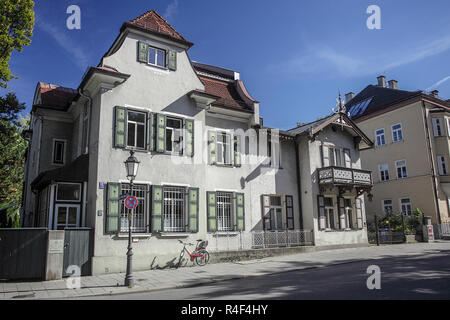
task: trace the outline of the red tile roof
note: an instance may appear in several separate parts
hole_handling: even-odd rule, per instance
[[[183,42],[189,45],[189,48],[193,44],[189,42],[179,33],[162,17],[154,10],[150,10],[138,17],[125,23],[124,26],[134,26],[139,28],[145,31],[148,31],[160,34],[175,40]]]
[[[56,109],[62,110],[66,110],[71,101],[75,98],[78,93],[75,89],[63,87],[56,85],[47,83],[39,82],[39,88],[41,96],[41,101],[40,105],[46,107],[50,107]]]
[[[228,107],[250,111],[252,111],[252,107],[248,106],[240,97],[236,89],[235,82],[222,81],[222,80],[210,78],[210,77],[199,75],[200,80],[201,80],[205,87],[205,91],[206,93],[220,97],[214,104],[218,105],[222,105]]]

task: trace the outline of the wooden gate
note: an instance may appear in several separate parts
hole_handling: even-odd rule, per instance
[[[47,246],[47,241],[48,233],[46,228],[23,228],[21,229],[0,229],[0,279],[5,279],[9,280],[18,279],[44,279],[45,275],[45,270]]]
[[[69,266],[74,265],[79,267],[81,272],[81,276],[91,275],[91,267],[92,247],[91,243],[93,234],[93,229],[87,228],[66,228],[64,238],[64,247],[63,270],[63,277],[66,277],[72,275],[72,272],[67,272]]]

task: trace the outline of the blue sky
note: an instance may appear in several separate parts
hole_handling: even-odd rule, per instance
[[[399,88],[407,90],[439,90],[441,98],[450,99],[450,0],[422,1],[393,0],[387,1],[344,0],[340,1],[290,1],[182,0],[154,1],[134,0],[130,1],[108,0],[38,0],[35,5],[36,23],[32,44],[21,52],[12,54],[11,69],[20,79],[11,81],[7,90],[14,90],[30,110],[36,83],[40,81],[76,88],[88,66],[97,65],[117,35],[123,22],[133,19],[149,9],[154,9],[162,15],[187,39],[195,44],[188,52],[192,60],[240,71],[249,91],[260,103],[265,125],[286,129],[294,127],[297,121],[307,122],[329,113],[336,103],[338,91],[344,94],[350,91],[357,93],[369,84],[376,84],[376,77],[381,74],[399,81]],[[66,29],[67,6],[77,4],[81,9],[81,30]],[[369,30],[366,25],[368,5],[378,5],[381,10],[381,30]]]

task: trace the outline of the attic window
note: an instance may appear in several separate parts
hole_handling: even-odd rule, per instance
[[[149,64],[165,68],[166,66],[165,58],[166,54],[165,50],[159,49],[153,47],[149,47],[148,56],[148,62]]]
[[[351,107],[350,108],[349,112],[351,118],[362,114],[364,113],[367,107],[370,103],[372,99],[373,98],[369,98]]]

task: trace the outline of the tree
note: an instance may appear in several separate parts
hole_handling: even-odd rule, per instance
[[[16,77],[12,75],[9,66],[9,62],[11,55],[14,50],[21,52],[23,47],[30,44],[34,26],[34,10],[33,12],[34,2],[31,0],[1,0],[0,3],[0,87],[7,87],[7,82]]]
[[[18,211],[21,205],[25,156],[27,146],[27,142],[22,136],[22,131],[29,126],[29,117],[23,117],[18,113],[25,108],[24,103],[20,103],[14,93],[9,93],[4,97],[0,97],[0,196],[0,209],[4,208],[7,214],[8,220],[13,221],[13,226],[18,226]]]

